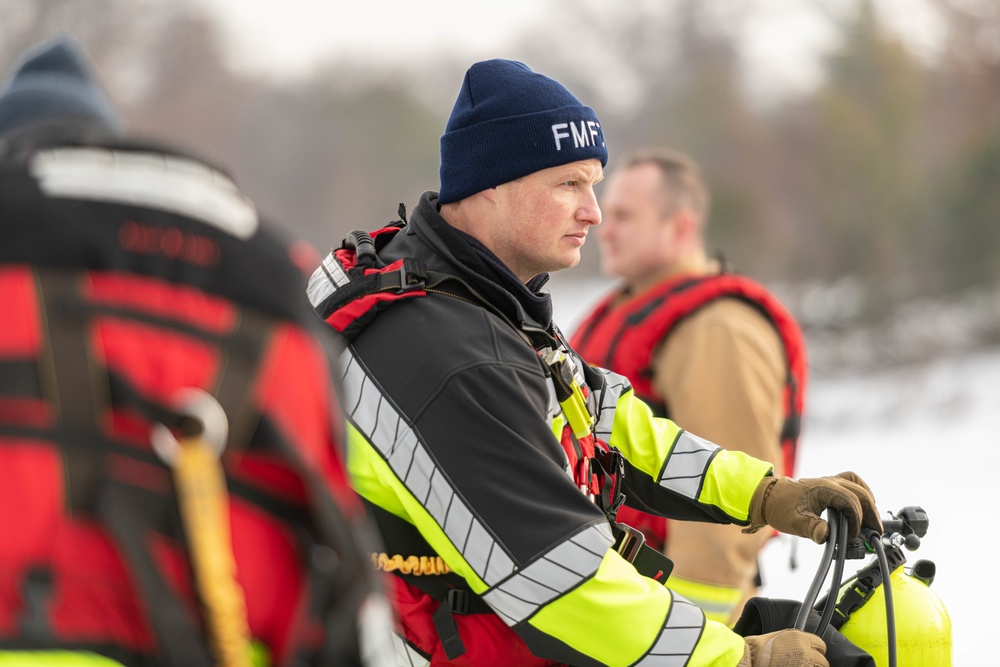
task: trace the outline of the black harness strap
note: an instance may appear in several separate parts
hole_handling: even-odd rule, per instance
[[[160,648],[168,663],[177,667],[211,667],[211,658],[197,626],[162,578],[146,545],[149,529],[148,519],[151,500],[136,489],[106,476],[108,444],[97,426],[103,409],[110,403],[110,391],[106,377],[102,380],[92,358],[88,342],[88,320],[72,313],[69,304],[81,301],[79,286],[82,273],[41,269],[37,277],[44,305],[46,342],[41,361],[44,388],[58,409],[57,436],[64,454],[71,510],[100,517],[122,550],[146,602],[145,607]]]
[[[297,655],[303,664],[339,665],[359,662],[356,610],[362,608],[367,589],[356,583],[372,578],[369,561],[354,544],[376,544],[376,537],[363,532],[363,525],[352,526],[337,505],[324,480],[308,466],[291,446],[287,446],[286,453],[303,479],[310,496],[313,525],[309,526],[309,539],[299,541],[311,545],[304,554],[308,567],[308,576],[304,578],[303,591],[309,621],[319,621],[324,629],[322,646],[315,646],[315,626],[310,623],[300,623],[293,631],[292,639],[297,647]]]
[[[255,382],[264,356],[273,326],[269,319],[257,312],[246,308],[241,308],[238,328],[233,334],[232,339],[245,339],[252,343],[252,351],[244,351],[234,346],[227,350],[225,365],[220,372],[214,394],[229,419],[229,430],[225,452],[227,456],[239,455],[249,445],[261,417],[254,405]]]
[[[93,512],[98,482],[105,467],[105,453],[98,427],[100,412],[109,402],[109,390],[100,386],[97,370],[93,366],[87,338],[89,331],[84,322],[67,314],[67,303],[79,299],[81,273],[58,270],[41,270],[36,274],[44,305],[44,328],[46,340],[40,360],[43,390],[57,411],[59,432],[67,477],[67,495],[71,512],[87,515]]]
[[[55,640],[52,627],[49,621],[49,610],[53,589],[52,571],[46,566],[33,566],[28,569],[22,581],[21,591],[23,602],[23,608],[19,620],[18,635],[25,641],[41,645],[51,645]]]
[[[41,398],[41,387],[38,372],[38,362],[34,359],[16,360],[6,359],[0,361],[0,398]]]
[[[154,564],[153,558],[147,547],[152,528],[149,524],[147,507],[151,500],[137,488],[109,478],[105,483],[98,503],[101,517],[122,550],[137,585],[142,594],[149,620],[158,639],[158,646],[168,664],[178,667],[209,667],[213,664],[205,636],[188,610],[184,609],[177,597],[167,584]]]

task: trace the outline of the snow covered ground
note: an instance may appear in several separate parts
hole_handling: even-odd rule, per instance
[[[907,505],[920,505],[928,514],[931,524],[919,550],[907,556],[910,563],[923,558],[935,562],[938,571],[932,587],[947,606],[953,625],[953,664],[957,667],[1000,663],[991,641],[994,623],[988,611],[1000,595],[992,565],[998,559],[990,550],[997,537],[990,537],[994,521],[989,509],[1000,486],[1000,349],[951,355],[922,365],[833,377],[813,377],[807,397],[807,411],[800,448],[798,477],[812,477],[853,469],[871,485],[882,512],[895,511]],[[762,554],[763,594],[773,598],[802,599],[814,574],[823,548],[804,540],[784,536],[772,541]],[[602,283],[572,283],[569,274],[556,276],[551,285],[558,323],[569,333],[583,313],[601,294]],[[790,571],[791,541],[796,541],[798,569]],[[853,574],[865,561],[848,561],[845,574]]]
[[[881,510],[895,511],[906,505],[919,505],[927,511],[931,526],[920,547],[907,560],[929,559],[938,566],[932,589],[941,597],[953,621],[954,665],[1000,664],[991,640],[993,622],[988,611],[1000,592],[992,566],[996,559],[989,549],[997,540],[988,536],[996,520],[990,513],[994,493],[1000,491],[997,475],[1000,451],[1000,351],[989,351],[937,360],[924,366],[835,379],[816,379],[811,389],[800,454],[800,478],[854,469],[871,485]],[[762,556],[762,569],[766,584],[763,594],[778,598],[801,598],[813,576],[823,548],[804,540],[798,540],[798,571],[788,570],[791,537],[773,541]]]

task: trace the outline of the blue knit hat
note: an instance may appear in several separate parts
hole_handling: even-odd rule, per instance
[[[60,37],[35,47],[24,55],[5,89],[0,92],[0,135],[27,125],[49,120],[87,120],[99,122],[116,135],[120,135],[122,130],[121,120],[105,93],[93,79],[80,48],[68,38]]]
[[[440,143],[441,157],[439,203],[450,203],[543,169],[581,160],[597,158],[606,166],[607,154],[602,130],[594,111],[583,104],[562,85],[550,78],[534,72],[521,62],[495,59],[476,63],[468,70]]]

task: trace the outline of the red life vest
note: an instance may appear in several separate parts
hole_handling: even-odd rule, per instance
[[[646,402],[660,416],[669,417],[669,406],[655,390],[652,380],[653,354],[658,345],[683,320],[711,302],[723,298],[739,299],[755,308],[773,325],[780,337],[786,360],[786,379],[782,398],[784,417],[781,438],[785,475],[793,475],[807,380],[807,363],[804,339],[797,322],[771,293],[756,281],[738,274],[721,273],[698,276],[683,276],[669,280],[620,306],[614,306],[617,292],[606,297],[583,322],[571,338],[571,346],[589,363],[607,368],[628,378],[637,396]],[[661,546],[665,536],[665,522],[661,520],[650,521],[647,516],[630,508],[622,508],[619,519],[642,529],[656,546]]]

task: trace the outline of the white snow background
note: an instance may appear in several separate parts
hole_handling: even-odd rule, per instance
[[[852,469],[871,486],[882,514],[918,504],[929,514],[929,529],[918,550],[907,554],[908,564],[920,559],[932,560],[938,569],[931,588],[943,600],[953,624],[953,666],[1000,664],[993,642],[992,606],[1000,593],[993,567],[998,557],[990,550],[997,541],[989,507],[1000,488],[1000,349],[949,355],[924,364],[831,377],[811,377],[796,477],[816,477]],[[802,600],[814,576],[823,548],[805,539],[782,536],[772,540],[761,554],[762,596]],[[606,286],[589,281],[574,283],[571,270],[550,282],[557,322],[568,334]],[[869,561],[855,560],[846,562],[845,578]],[[797,570],[789,569],[792,541],[796,542]]]

